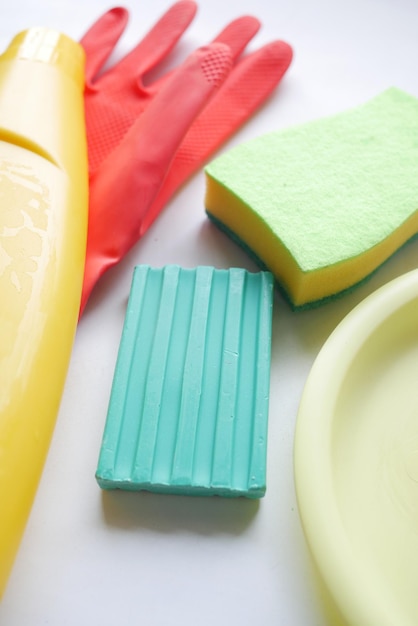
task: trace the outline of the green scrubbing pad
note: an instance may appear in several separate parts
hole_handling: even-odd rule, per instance
[[[253,254],[263,266],[271,271],[295,308],[312,306],[352,288],[367,277],[401,246],[418,232],[418,99],[392,87],[367,103],[349,111],[282,131],[273,132],[236,147],[213,161],[206,168],[207,187],[205,201],[207,214],[218,225]]]
[[[96,477],[100,486],[105,489],[145,490],[170,494],[262,497],[266,488],[266,463],[273,278],[269,272],[250,273],[242,269],[223,270],[206,267],[186,269],[171,265],[161,269],[138,265],[135,270],[118,357]]]

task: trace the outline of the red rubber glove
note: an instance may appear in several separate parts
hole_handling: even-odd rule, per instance
[[[290,63],[293,52],[288,44],[278,41],[267,45],[236,63],[237,58],[261,26],[255,18],[247,16],[230,23],[211,44],[196,51],[178,68],[149,86],[144,86],[143,76],[169,53],[196,14],[196,4],[190,0],[182,0],[172,6],[134,49],[111,69],[95,80],[97,74],[113,49],[126,26],[128,14],[124,8],[116,8],[104,13],[80,41],[86,52],[86,81],[85,102],[89,163],[90,187],[89,227],[84,281],[80,315],[96,282],[107,269],[116,264],[141,237],[179,186],[192,174],[205,163],[208,158],[256,109],[277,85]]]

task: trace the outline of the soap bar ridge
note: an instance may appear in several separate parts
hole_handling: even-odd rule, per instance
[[[186,269],[173,265],[160,269],[142,265],[135,269],[116,367],[96,477],[100,486],[105,489],[116,488],[193,495],[211,495],[260,497],[265,494],[268,405],[269,395],[273,277],[269,272],[252,273],[238,268],[223,270],[207,267]]]

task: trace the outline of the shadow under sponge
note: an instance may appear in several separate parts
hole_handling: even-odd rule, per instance
[[[188,270],[172,264],[159,269],[140,264],[135,269],[116,366],[96,476],[99,486],[104,489],[144,490],[161,493],[259,498],[265,494],[268,408],[269,399],[273,278],[269,272],[252,273],[240,268],[221,269],[203,266]]]

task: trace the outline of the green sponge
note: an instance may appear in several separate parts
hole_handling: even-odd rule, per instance
[[[399,248],[418,232],[418,100],[396,88],[390,88],[367,103],[352,110],[285,130],[267,134],[233,149],[211,162],[205,169],[207,185],[205,204],[208,216],[221,228],[250,252],[262,266],[272,272],[294,308],[310,307],[351,289],[372,273]]]

